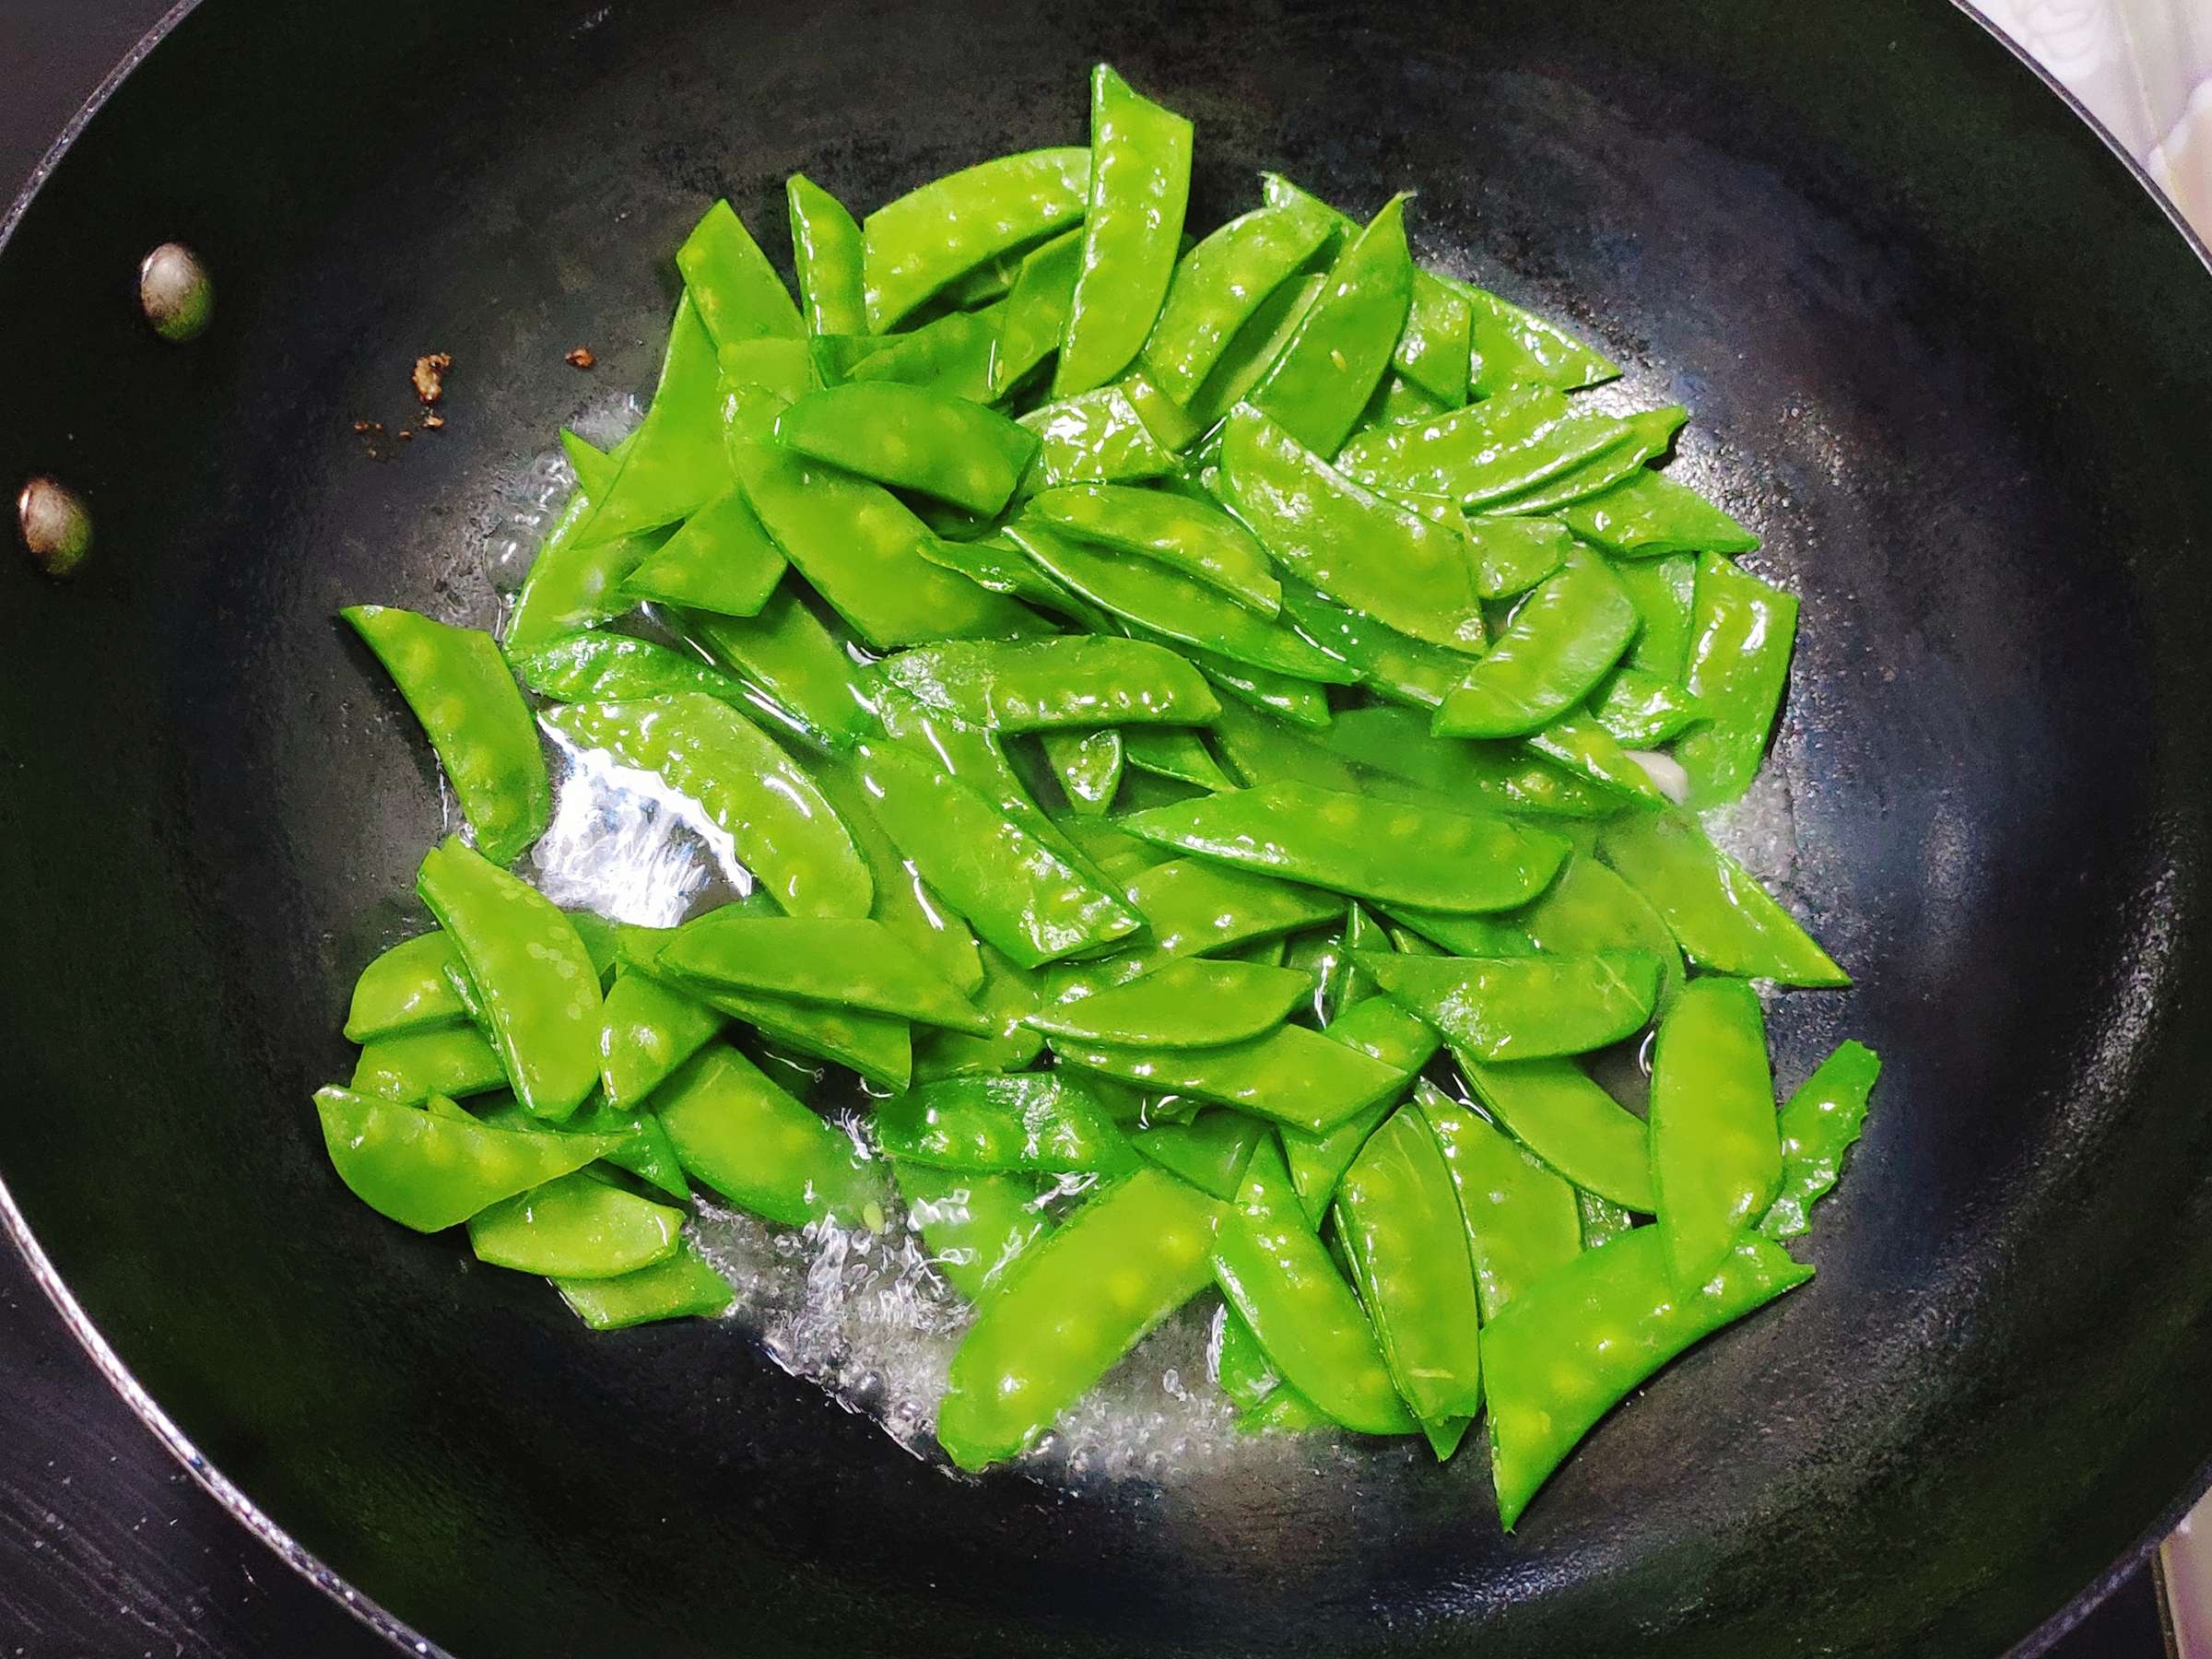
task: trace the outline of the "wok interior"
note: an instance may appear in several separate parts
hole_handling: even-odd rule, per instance
[[[15,1066],[0,1170],[69,1285],[139,1378],[220,1468],[361,1591],[456,1652],[1983,1652],[2025,1633],[2159,1516],[2212,1443],[2194,1379],[2212,1353],[2201,875],[2206,724],[2196,685],[2212,473],[2190,458],[2212,365],[2212,286],[2197,259],[2072,115],[1962,17],[1904,0],[1809,6],[1538,0],[1478,7],[836,6],[395,5],[367,27],[247,0],[191,15],[84,136],[0,258],[6,476],[51,469],[93,500],[95,562],[66,587],[0,560],[0,842],[11,854],[0,1021]],[[346,1203],[315,1136],[308,1093],[347,1064],[336,1033],[352,973],[412,918],[411,870],[441,825],[428,750],[332,613],[362,598],[488,620],[495,503],[564,418],[653,378],[683,228],[718,193],[780,251],[782,176],[800,168],[860,209],[971,159],[1082,134],[1082,69],[1100,56],[1200,125],[1194,225],[1245,208],[1270,166],[1361,212],[1412,186],[1416,253],[1581,325],[1628,366],[1627,391],[1694,409],[1680,468],[1768,537],[1752,564],[1803,595],[1801,638],[1779,747],[1794,905],[1862,984],[1783,999],[1775,1021],[1784,1086],[1848,1033],[1888,1062],[1867,1137],[1810,1240],[1815,1284],[1688,1358],[1602,1429],[1503,1540],[1478,1457],[1426,1467],[1404,1447],[1065,1494],[1013,1476],[958,1485],[763,1359],[737,1327],[686,1324],[592,1338],[544,1290]],[[182,351],[155,342],[128,302],[137,256],[170,235],[196,246],[219,285],[215,333]],[[351,423],[406,416],[410,362],[451,350],[446,428],[373,462]]]

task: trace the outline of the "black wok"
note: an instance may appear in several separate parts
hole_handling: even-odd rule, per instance
[[[2090,1595],[2206,1483],[2212,1360],[2212,918],[2206,915],[2212,276],[2096,135],[1969,18],[1932,0],[1491,0],[1484,6],[1051,6],[403,0],[358,10],[214,0],[181,18],[70,145],[0,252],[0,479],[53,472],[93,503],[95,558],[65,585],[0,559],[0,1046],[8,1065],[0,1173],[65,1296],[237,1495],[401,1625],[460,1653],[1992,1653]],[[1845,1032],[1889,1057],[1880,1111],[1812,1245],[1813,1286],[1696,1354],[1603,1429],[1503,1540],[1477,1459],[1427,1468],[1396,1445],[1312,1469],[1053,1491],[1015,1476],[958,1485],[764,1359],[737,1326],[684,1325],[593,1338],[545,1291],[347,1203],[321,1154],[307,1094],[347,1064],[336,1030],[350,974],[406,921],[409,871],[441,823],[429,760],[332,611],[367,598],[488,619],[486,504],[560,420],[609,384],[650,384],[682,229],[719,192],[781,250],[781,178],[800,166],[859,206],[986,153],[1080,135],[1082,68],[1103,55],[1201,125],[1195,222],[1249,204],[1255,168],[1277,165],[1359,209],[1418,186],[1419,252],[1574,319],[1626,363],[1633,390],[1696,408],[1685,465],[1768,535],[1755,562],[1805,596],[1804,631],[1778,757],[1794,808],[1794,899],[1862,988],[1786,999],[1776,1024],[1785,1081]],[[220,285],[215,331],[184,349],[154,339],[130,298],[139,255],[171,235],[197,246]],[[417,353],[453,351],[448,428],[371,460],[354,419],[398,420]]]

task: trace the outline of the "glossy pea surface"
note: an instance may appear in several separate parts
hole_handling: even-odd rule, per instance
[[[1588,1052],[1637,1031],[1650,1017],[1661,980],[1660,959],[1647,952],[1617,951],[1573,957],[1420,958],[1370,951],[1357,959],[1392,998],[1441,1030],[1453,1045],[1484,1060],[1531,1059]]]
[[[1054,238],[1023,256],[1004,303],[993,308],[993,342],[987,376],[992,398],[1003,397],[1059,347],[1065,329],[1085,241],[1079,229]]]
[[[1677,1287],[1698,1286],[1724,1260],[1733,1240],[1762,1216],[1781,1188],[1783,1157],[1761,1006],[1747,982],[1707,975],[1690,982],[1660,1024],[1653,1058],[1649,1129],[1656,1213],[1670,1271]]]
[[[786,202],[802,311],[808,332],[818,335],[852,335],[867,332],[865,241],[859,224],[841,202],[803,174],[793,174],[786,182]]]
[[[580,1171],[556,1179],[479,1211],[467,1224],[471,1246],[479,1260],[507,1269],[575,1279],[616,1277],[674,1256],[678,1246],[684,1211],[638,1196]]]
[[[1102,815],[1112,806],[1125,766],[1125,752],[1122,732],[1110,728],[1047,730],[1040,734],[1041,747],[1073,812],[1088,818]]]
[[[1546,954],[1571,955],[1625,949],[1648,951],[1661,959],[1663,976],[1659,1003],[1662,1012],[1684,981],[1680,951],[1662,917],[1637,890],[1593,855],[1575,853],[1538,898],[1510,917],[1535,949]]]
[[[1144,347],[1144,359],[1163,392],[1180,403],[1189,405],[1243,325],[1268,298],[1318,253],[1335,230],[1331,214],[1309,200],[1258,208],[1225,224],[1203,239],[1178,264],[1159,315]]]
[[[1531,750],[1566,771],[1579,774],[1622,799],[1651,806],[1664,806],[1667,798],[1655,781],[1628,751],[1607,727],[1580,706],[1532,733],[1524,741]]]
[[[1078,1077],[1058,1072],[1029,1072],[999,1077],[950,1078],[929,1082],[877,1105],[871,1122],[877,1140],[893,1159],[967,1171],[1049,1174],[1065,1172],[1123,1173],[1135,1167],[1135,1152],[1091,1088]]]
[[[613,1278],[555,1280],[555,1287],[572,1312],[592,1331],[610,1331],[678,1317],[715,1317],[727,1311],[735,1298],[730,1285],[708,1262],[686,1243],[673,1254],[658,1263]]]
[[[636,597],[734,616],[751,617],[769,600],[788,565],[740,490],[734,487],[690,516],[669,539],[638,564],[622,583],[625,592]]]
[[[784,720],[814,742],[833,749],[847,747],[873,728],[852,660],[799,594],[796,584],[786,580],[754,616],[739,618],[688,610],[680,618],[685,632],[720,665],[762,693]]]
[[[793,1227],[832,1216],[849,1225],[869,1225],[868,1210],[879,1205],[880,1186],[846,1135],[782,1089],[729,1044],[716,1040],[685,1063],[656,1095],[656,1110],[687,1172],[741,1207],[771,1221]]]
[[[563,702],[629,702],[650,698],[699,693],[738,706],[747,701],[746,688],[727,674],[663,644],[600,629],[588,629],[526,652],[512,652],[509,660],[515,676],[537,695]]]
[[[1673,812],[1627,813],[1606,826],[1598,837],[1597,855],[1647,899],[1665,922],[1690,960],[1719,972],[1800,986],[1837,986],[1851,983],[1848,976],[1739,863],[1707,839],[1692,818]]]
[[[1760,538],[1692,488],[1659,472],[1641,467],[1606,490],[1560,508],[1559,516],[1580,538],[1619,557],[1640,560],[1668,554],[1702,552],[1735,553],[1757,549]]]
[[[607,543],[671,524],[697,511],[727,488],[731,475],[724,447],[717,347],[688,291],[677,304],[659,382],[641,425],[625,446],[614,481],[573,533],[579,548]]]
[[[1759,770],[1787,683],[1798,610],[1796,598],[1742,570],[1719,554],[1707,554],[1699,560],[1686,686],[1700,712],[1701,722],[1675,746],[1674,755],[1689,777],[1688,806],[1701,808],[1739,799]]]
[[[1131,1135],[1140,1154],[1216,1198],[1227,1201],[1235,1198],[1253,1148],[1271,1130],[1265,1121],[1229,1109],[1212,1108],[1199,1112],[1186,1124],[1161,1124]]]
[[[1053,1036],[1110,1045],[1197,1049],[1258,1037],[1276,1027],[1313,990],[1312,975],[1291,970],[1242,962],[1188,959],[1170,961],[1137,979],[1071,1003],[1049,1005],[1030,1017],[1030,1025]]]
[[[794,336],[806,332],[799,312],[777,273],[728,201],[716,201],[677,252],[677,265],[701,321],[718,348],[764,335]]]
[[[1539,385],[1570,391],[1617,378],[1620,370],[1601,354],[1547,319],[1472,284],[1444,279],[1470,303],[1470,391],[1476,396],[1488,398],[1515,385]]]
[[[1128,766],[1137,771],[1214,791],[1235,787],[1197,733],[1181,728],[1139,726],[1123,732]]]
[[[1108,635],[1068,635],[1018,642],[954,641],[918,648],[887,658],[880,666],[882,677],[923,703],[944,710],[968,724],[1013,732],[1146,723],[1202,725],[1218,712],[1218,702],[1201,676],[1175,652],[1156,643]]]
[[[658,954],[655,970],[684,982],[856,1008],[982,1036],[990,1033],[990,1019],[893,930],[872,919],[759,915],[731,905],[688,922]]]
[[[846,764],[835,760],[810,766],[808,771],[846,826],[869,869],[874,888],[869,915],[928,964],[935,974],[963,994],[972,994],[984,983],[984,971],[976,941],[966,924],[929,885],[885,831],[872,801]]]
[[[388,947],[364,969],[353,987],[344,1034],[348,1041],[361,1044],[375,1038],[451,1022],[463,1018],[465,1010],[446,974],[446,967],[456,959],[451,938],[435,929]]]
[[[776,441],[790,449],[881,483],[917,490],[988,518],[1004,507],[1038,450],[1037,437],[1001,414],[944,392],[887,381],[856,381],[810,393],[782,412],[775,425]]]
[[[474,1024],[459,1021],[375,1037],[364,1044],[348,1085],[354,1092],[416,1103],[432,1096],[466,1097],[504,1087],[509,1079],[499,1053]]]
[[[1037,435],[1041,448],[1024,488],[1031,491],[1088,481],[1109,482],[1157,478],[1176,470],[1175,453],[1163,446],[1120,385],[1108,385],[1039,406],[1019,418],[1019,424]]]
[[[1075,485],[1044,491],[1033,499],[1028,510],[1070,536],[1151,558],[1201,582],[1267,618],[1279,609],[1280,591],[1265,551],[1251,532],[1220,510],[1187,496],[1116,485]]]
[[[1640,1214],[1653,1214],[1658,1204],[1651,1172],[1650,1138],[1645,1121],[1623,1107],[1571,1057],[1559,1056],[1489,1064],[1469,1051],[1455,1055],[1472,1090],[1494,1119],[1532,1153],[1577,1186]]]
[[[601,1084],[607,1102],[618,1109],[640,1106],[674,1070],[720,1031],[725,1019],[720,1012],[646,972],[630,969],[620,975],[603,999],[600,1043]]]
[[[867,216],[864,227],[866,322],[871,332],[886,332],[936,290],[1007,250],[1023,245],[1082,218],[1088,194],[1092,153],[1085,147],[1062,147],[996,158],[929,182]]]
[[[1404,1086],[1407,1073],[1359,1049],[1297,1026],[1284,1025],[1258,1038],[1201,1049],[1182,1050],[1127,1047],[1055,1038],[1049,1044],[1063,1062],[1140,1086],[1157,1094],[1178,1094],[1233,1107],[1320,1134]]]
[[[1624,652],[1640,621],[1634,605],[1599,557],[1576,549],[1523,604],[1510,624],[1439,710],[1433,724],[1438,735],[1497,738],[1529,735],[1555,722],[1581,701]]]
[[[1358,674],[1362,684],[1380,697],[1413,707],[1434,711],[1460,683],[1468,665],[1464,655],[1398,632],[1353,607],[1345,605],[1296,578],[1287,578],[1281,585],[1281,605],[1288,620],[1307,637],[1343,660]]]
[[[1414,276],[1404,228],[1404,195],[1393,199],[1344,247],[1277,359],[1247,396],[1253,405],[1305,448],[1331,456],[1343,445],[1389,365],[1406,324]]]
[[[1040,1004],[1036,977],[1018,968],[986,945],[977,947],[982,979],[973,997],[993,1023],[989,1036],[974,1037],[940,1030],[923,1032],[913,1050],[912,1075],[916,1080],[1017,1072],[1031,1064],[1043,1050],[1043,1036],[1027,1025],[1025,1017]]]
[[[1482,1321],[1493,1320],[1523,1291],[1583,1252],[1582,1222],[1572,1186],[1477,1113],[1425,1085],[1418,1093],[1418,1109],[1435,1137],[1456,1194],[1471,1253]]]
[[[1764,1235],[1776,1241],[1799,1235],[1808,1230],[1810,1207],[1835,1186],[1845,1156],[1861,1135],[1872,1090],[1878,1079],[1882,1064],[1876,1052],[1853,1040],[1838,1045],[1781,1109],[1779,1125],[1783,1158],[1781,1189],[1759,1224]]]
[[[902,1160],[896,1165],[896,1181],[912,1225],[919,1229],[927,1250],[927,1264],[961,1295],[972,1301],[1049,1229],[1050,1219],[1035,1206],[1039,1182],[1032,1177],[938,1168]]]

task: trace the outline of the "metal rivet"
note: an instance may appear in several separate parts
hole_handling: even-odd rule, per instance
[[[91,547],[92,534],[90,515],[79,496],[49,477],[34,477],[22,487],[17,503],[20,535],[32,557],[49,576],[66,576],[84,561]]]
[[[142,309],[157,334],[171,343],[188,342],[202,334],[212,320],[214,290],[211,277],[195,254],[182,243],[170,241],[154,248],[143,260],[138,272],[139,298]]]

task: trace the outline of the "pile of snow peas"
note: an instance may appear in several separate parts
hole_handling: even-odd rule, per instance
[[[362,971],[345,1030],[362,1048],[351,1082],[316,1096],[337,1175],[382,1215],[426,1232],[461,1225],[482,1261],[546,1277],[594,1329],[726,1311],[733,1294],[686,1230],[694,1183],[781,1227],[912,1231],[949,1290],[975,1304],[935,1423],[949,1460],[971,1470],[1021,1454],[1163,1318],[1207,1298],[1214,1379],[1247,1427],[1421,1436],[1445,1459],[1483,1415],[1504,1525],[1607,1409],[1686,1347],[1810,1277],[1786,1251],[1858,1135],[1879,1063],[1846,1041],[1778,1108],[1758,990],[1847,985],[1841,968],[1699,823],[1751,784],[1785,693],[1796,603],[1735,561],[1758,537],[1661,467],[1685,410],[1613,415],[1573,394],[1618,371],[1559,326],[1410,257],[1401,195],[1362,224],[1275,176],[1254,208],[1194,241],[1183,227],[1194,128],[1100,66],[1091,80],[1090,144],[981,161],[858,218],[803,175],[787,194],[798,300],[731,207],[716,203],[676,254],[683,283],[657,390],[638,429],[606,453],[564,433],[576,484],[499,636],[374,605],[345,612],[421,721],[467,827],[424,857],[416,886],[436,924]],[[514,870],[549,822],[547,738],[654,774],[725,837],[750,890],[669,929],[563,912]],[[1647,1041],[1648,1100],[1625,1104],[1593,1077],[1592,1056]]]

